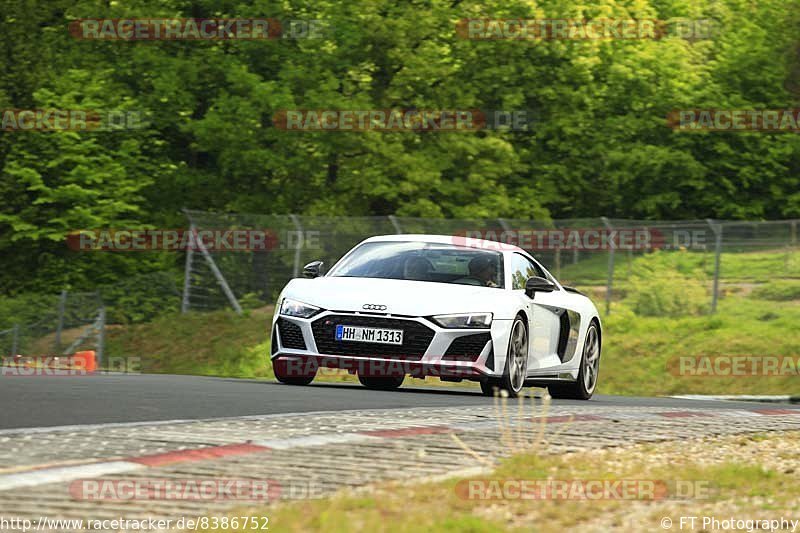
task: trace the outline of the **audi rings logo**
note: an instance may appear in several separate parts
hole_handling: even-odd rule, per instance
[[[386,305],[366,304],[365,304],[361,308],[365,310],[379,311],[383,311],[387,309]]]

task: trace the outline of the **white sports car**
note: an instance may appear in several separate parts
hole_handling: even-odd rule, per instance
[[[307,385],[314,379],[319,368],[344,368],[357,375],[362,384],[373,389],[392,389],[401,386],[405,376],[437,376],[446,381],[478,380],[484,393],[491,396],[498,388],[515,397],[524,386],[546,386],[554,398],[590,399],[597,385],[602,336],[600,319],[594,304],[577,290],[561,285],[536,259],[518,247],[485,240],[433,235],[390,235],[367,238],[342,257],[324,276],[320,260],[305,266],[302,279],[292,279],[280,293],[272,326],[271,357],[276,378],[283,383]]]

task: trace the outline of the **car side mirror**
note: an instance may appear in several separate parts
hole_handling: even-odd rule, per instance
[[[319,261],[314,261],[304,266],[302,273],[302,276],[306,278],[315,278],[321,276],[323,272],[324,262],[317,260]]]
[[[552,292],[556,290],[556,286],[552,282],[545,278],[534,276],[527,279],[525,286],[525,294],[532,298],[536,292]]]

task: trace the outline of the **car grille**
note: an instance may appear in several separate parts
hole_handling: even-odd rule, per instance
[[[435,334],[433,330],[416,321],[360,315],[330,315],[318,319],[312,322],[312,329],[318,351],[323,354],[375,357],[406,360],[420,360],[430,344]],[[398,345],[344,341],[335,341],[335,327],[341,324],[346,325],[398,329],[403,329],[403,345]]]
[[[298,325],[283,318],[278,318],[278,327],[281,343],[284,348],[297,349],[306,350],[306,345],[300,328]]]
[[[491,338],[489,333],[481,333],[462,336],[454,339],[443,356],[443,360],[476,361],[484,348]]]

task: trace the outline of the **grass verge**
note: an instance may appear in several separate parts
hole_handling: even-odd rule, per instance
[[[340,492],[330,498],[281,504],[271,507],[238,511],[235,515],[268,516],[272,531],[385,531],[389,532],[424,531],[559,531],[577,529],[596,531],[618,530],[649,531],[661,530],[662,519],[669,518],[677,530],[680,516],[755,519],[795,518],[800,492],[800,459],[796,452],[800,444],[800,432],[776,435],[756,435],[642,445],[620,449],[596,450],[558,456],[520,454],[503,461],[491,474],[472,479],[488,489],[490,482],[555,480],[576,486],[589,481],[648,481],[666,489],[655,493],[665,497],[650,498],[647,491],[634,491],[632,499],[580,497],[580,491],[572,493],[574,497],[554,496],[531,500],[514,495],[520,492],[474,492],[480,497],[469,499],[464,487],[470,480],[457,479],[424,483],[385,483],[365,490]],[[489,494],[502,497],[487,499],[480,498]],[[718,530],[712,526],[703,530]]]
[[[231,311],[163,315],[151,322],[130,326],[110,328],[107,335],[107,352],[109,357],[133,357],[141,359],[142,372],[257,378],[274,377],[267,361],[269,346],[268,339],[272,308],[249,311],[240,317]]]
[[[800,279],[800,254],[795,247],[780,250],[733,253],[722,253],[720,261],[720,277],[728,283],[739,282],[768,282],[776,277]],[[577,263],[562,264],[560,271],[560,279],[565,283],[575,283],[579,285],[605,285],[608,273],[608,253],[594,253],[588,256],[583,255]],[[715,265],[714,250],[706,252],[672,251],[661,252],[664,263],[669,262],[671,267],[676,267],[681,272],[701,271],[708,279],[713,277]],[[636,273],[637,263],[642,254],[630,254],[624,251],[615,253],[614,283],[619,284],[627,280]]]
[[[601,393],[637,395],[708,394],[795,394],[800,392],[799,375],[769,376],[709,377],[692,377],[676,375],[667,370],[668,363],[680,356],[713,356],[728,355],[761,357],[770,356],[792,356],[796,359],[800,353],[800,336],[789,334],[800,321],[800,301],[778,302],[761,300],[753,297],[735,296],[721,300],[717,314],[713,315],[673,318],[637,316],[622,305],[615,306],[604,322],[604,336],[599,389]]]

